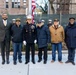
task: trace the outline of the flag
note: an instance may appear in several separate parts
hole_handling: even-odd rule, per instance
[[[36,5],[35,0],[32,0],[32,23],[34,23],[34,11],[36,7]]]

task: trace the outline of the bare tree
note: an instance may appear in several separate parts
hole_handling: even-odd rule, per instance
[[[61,10],[63,14],[64,13],[69,13],[69,10],[70,0],[48,0],[51,6],[50,8],[51,8],[52,13],[55,13],[55,10],[53,4],[59,5],[59,8],[57,8],[57,12],[60,13]]]
[[[36,4],[39,8],[40,6],[40,10],[41,9],[43,14],[47,14],[48,12],[48,1],[44,0],[44,8],[43,6],[38,4],[37,2]]]
[[[55,12],[53,5],[53,2],[56,0],[48,0],[51,6],[51,9],[52,13],[56,13]]]

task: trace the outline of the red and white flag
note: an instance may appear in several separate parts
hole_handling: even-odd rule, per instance
[[[32,23],[34,23],[34,11],[36,7],[36,5],[35,0],[32,0]]]

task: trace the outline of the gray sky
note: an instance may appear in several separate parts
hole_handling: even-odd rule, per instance
[[[41,4],[39,5],[44,6],[45,2],[45,1],[48,2],[48,0],[36,0],[36,3]]]

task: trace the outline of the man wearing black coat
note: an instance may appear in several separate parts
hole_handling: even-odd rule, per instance
[[[41,62],[42,60],[42,51],[44,51],[44,64],[48,63],[47,62],[47,48],[49,41],[50,37],[49,30],[47,25],[43,25],[45,24],[41,21],[42,22],[39,21],[37,25],[37,42],[39,51],[38,54],[38,58],[39,58],[38,62]]]
[[[65,32],[65,40],[68,50],[68,60],[64,63],[69,63],[70,62],[74,65],[75,65],[74,58],[75,58],[75,54],[76,42],[76,26],[75,19],[76,18],[72,17],[70,18],[69,19],[69,23],[67,27],[66,25]]]
[[[2,60],[2,64],[5,64],[5,51],[6,53],[6,61],[8,65],[9,63],[9,58],[10,44],[10,32],[11,26],[7,19],[8,18],[7,14],[3,13],[5,14],[2,14],[2,20],[0,22],[0,36],[1,50]]]
[[[16,65],[17,63],[17,56],[18,54],[18,59],[19,63],[23,63],[22,62],[21,58],[22,60],[22,54],[21,50],[22,50],[23,36],[23,26],[21,25],[21,21],[18,17],[16,20],[16,22],[11,28],[12,37],[13,47],[14,54],[13,55],[13,60],[14,60],[13,64]]]
[[[30,60],[30,51],[31,49],[32,59],[32,63],[35,64],[35,57],[34,59],[35,53],[35,44],[34,44],[36,40],[36,27],[33,23],[32,25],[32,17],[33,16],[29,15],[27,17],[27,21],[25,26],[24,24],[23,31],[23,37],[24,35],[23,41],[24,39],[23,43],[26,44],[26,60],[25,64],[28,64]]]

